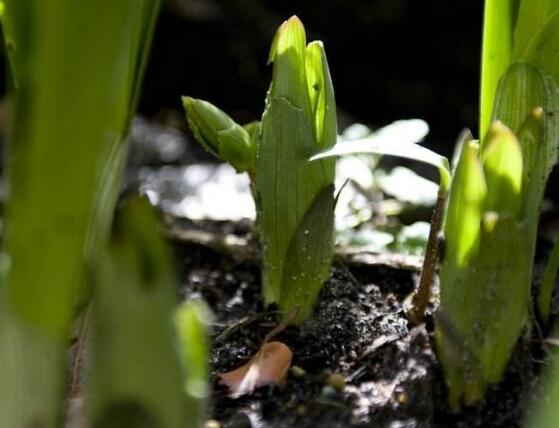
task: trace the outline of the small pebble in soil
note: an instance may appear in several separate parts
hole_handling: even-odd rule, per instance
[[[325,398],[332,398],[337,396],[338,394],[337,390],[333,387],[329,385],[327,385],[323,387],[321,391],[321,396]]]
[[[338,391],[342,391],[345,386],[346,382],[345,377],[342,375],[338,373],[333,373],[328,376],[327,380],[327,384],[334,388],[334,389]]]
[[[293,365],[290,370],[292,376],[299,379],[305,377],[306,373],[306,371],[302,368],[299,366]]]
[[[304,404],[299,404],[296,408],[296,414],[299,416],[304,416],[307,412],[307,406]]]
[[[214,420],[209,420],[204,424],[204,428],[222,428],[222,426],[218,421]]]

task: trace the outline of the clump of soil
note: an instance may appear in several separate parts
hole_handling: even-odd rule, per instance
[[[213,368],[213,387],[211,417],[225,427],[382,427],[401,428],[424,427],[519,427],[537,389],[537,373],[539,366],[534,357],[540,352],[539,346],[532,346],[528,335],[520,342],[504,381],[489,392],[484,403],[453,415],[447,405],[445,384],[434,351],[431,319],[420,325],[415,325],[408,319],[402,304],[413,290],[418,270],[384,263],[357,264],[338,258],[335,262],[331,277],[324,287],[318,299],[314,316],[300,327],[290,326],[273,338],[287,344],[293,352],[293,366],[285,385],[261,387],[252,394],[235,399],[229,398],[227,389],[217,382],[217,375],[240,366],[254,355],[267,333],[275,327],[284,314],[278,313],[277,308],[264,308],[260,296],[259,261],[246,255],[258,253],[249,223],[206,223],[187,223],[182,228],[216,232],[216,236],[235,236],[245,241],[251,249],[238,258],[235,251],[221,251],[219,246],[174,240],[174,247],[183,275],[180,293],[184,299],[201,294],[213,309],[215,317],[212,360]]]

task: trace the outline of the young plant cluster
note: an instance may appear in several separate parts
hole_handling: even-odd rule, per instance
[[[445,370],[452,405],[456,407],[461,403],[471,404],[482,398],[488,385],[496,383],[501,380],[512,352],[529,319],[532,276],[539,217],[548,175],[557,161],[559,142],[559,123],[555,114],[559,106],[559,94],[556,82],[558,75],[552,55],[559,44],[549,39],[559,16],[551,10],[559,11],[559,2],[547,2],[547,13],[541,16],[530,2],[505,2],[487,1],[486,6],[481,122],[481,143],[470,141],[463,146],[454,172],[445,224],[446,250],[440,273],[441,289],[436,336],[440,360]],[[504,2],[512,15],[500,16]],[[496,91],[491,99],[485,91],[494,87],[497,80]],[[544,314],[549,312],[549,300],[539,311]],[[493,109],[491,124],[487,127],[488,109]],[[502,43],[505,37],[511,44]],[[494,73],[500,67],[501,73]]]
[[[159,2],[154,0],[111,2],[104,0],[46,2],[39,7],[38,0],[6,0],[0,4],[15,101],[8,170],[11,195],[6,208],[7,232],[0,293],[0,426],[15,428],[60,426],[66,347],[80,306],[87,306],[84,325],[91,326],[92,345],[88,387],[89,418],[93,426],[113,426],[117,423],[169,427],[200,426],[207,391],[207,312],[200,302],[177,306],[174,300],[175,277],[157,219],[147,201],[139,198],[124,200],[113,218],[126,151],[129,125],[136,103]],[[188,122],[196,139],[210,152],[251,178],[262,257],[262,291],[265,304],[277,303],[289,322],[301,323],[310,317],[320,289],[330,275],[333,247],[335,157],[354,153],[373,153],[411,158],[437,166],[440,173],[440,187],[422,273],[411,316],[420,322],[429,304],[438,261],[437,236],[442,227],[447,242],[440,268],[440,304],[435,313],[437,353],[448,383],[450,404],[455,408],[481,400],[488,386],[500,381],[516,344],[530,320],[531,283],[539,216],[549,171],[557,161],[559,134],[558,46],[559,0],[486,0],[479,141],[465,139],[453,170],[445,158],[411,142],[397,146],[389,142],[359,141],[338,143],[334,91],[322,42],[307,43],[303,26],[296,16],[284,22],[275,34],[270,53],[273,75],[261,120],[242,125],[206,101],[183,96]],[[281,343],[267,341],[249,363],[220,377],[236,386],[238,396],[261,384],[253,375],[251,385],[244,384],[244,374],[256,370],[271,347],[281,349],[283,377],[291,361],[291,351]],[[548,326],[552,286],[559,262],[559,246],[555,249],[538,298],[538,316]],[[554,410],[542,407],[532,426],[553,426]],[[559,389],[557,381],[549,388],[555,398]]]
[[[311,155],[320,150],[335,144],[337,135],[336,109],[333,88],[322,42],[313,42],[307,45],[304,27],[296,16],[281,24],[274,38],[268,60],[273,63],[273,75],[261,121],[242,126],[236,123],[226,114],[206,101],[183,97],[189,123],[197,140],[209,151],[233,166],[238,172],[247,172],[251,179],[257,211],[263,263],[262,286],[263,299],[266,304],[277,303],[282,310],[288,312],[299,306],[298,323],[309,317],[321,287],[329,276],[333,250],[334,191],[335,165],[334,160],[324,160],[314,163],[308,162]]]

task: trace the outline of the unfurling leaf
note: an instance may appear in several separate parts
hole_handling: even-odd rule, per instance
[[[221,382],[229,388],[231,397],[236,398],[243,395],[252,393],[256,388],[271,384],[283,384],[292,361],[292,352],[283,342],[273,341],[275,342],[264,343],[256,354],[246,363],[240,367],[229,372],[225,373],[219,375]]]
[[[236,123],[223,111],[206,101],[184,96],[182,99],[189,125],[196,139],[206,150],[222,160],[229,163],[239,172],[251,171],[254,167],[255,149],[255,142],[251,137],[248,130]]]
[[[288,311],[296,304],[301,306],[301,315],[295,321],[299,323],[309,316],[319,291],[330,270],[332,256],[333,204],[328,205],[327,201],[333,202],[333,185],[335,173],[335,163],[333,159],[309,162],[310,155],[323,147],[334,144],[337,134],[334,95],[323,47],[320,43],[310,44],[307,48],[304,29],[298,18],[292,17],[281,26],[276,35],[269,60],[274,63],[273,77],[262,120],[256,167],[258,222],[260,228],[263,260],[263,295],[265,304],[278,303],[281,309]],[[313,261],[312,273],[308,271],[308,263],[297,264],[295,268],[288,266],[292,251],[300,251],[304,246],[306,253],[320,258]],[[319,221],[303,226],[306,216],[311,210],[316,201],[322,201],[323,215]],[[292,296],[297,296],[297,302],[293,301]],[[320,196],[326,190],[327,194]]]

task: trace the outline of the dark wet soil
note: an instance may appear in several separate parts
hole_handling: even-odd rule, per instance
[[[425,324],[413,325],[403,309],[403,303],[412,291],[417,278],[417,269],[389,263],[355,263],[339,258],[335,262],[331,277],[320,294],[314,317],[300,327],[288,327],[274,338],[287,344],[293,352],[293,367],[284,386],[261,387],[253,394],[234,399],[228,397],[228,391],[217,382],[217,375],[240,366],[254,355],[263,338],[276,326],[283,315],[273,308],[264,308],[260,299],[260,284],[258,260],[248,255],[257,253],[250,223],[187,223],[180,225],[185,230],[216,232],[221,236],[236,237],[252,249],[235,258],[235,251],[220,251],[219,246],[187,242],[174,236],[173,243],[182,274],[181,297],[203,296],[213,309],[215,317],[213,337],[213,386],[211,418],[225,427],[382,427],[401,428],[424,427],[520,427],[526,410],[533,401],[538,389],[537,374],[544,358],[535,328],[521,340],[503,382],[489,391],[486,402],[453,415],[446,404],[446,389],[433,347],[432,320],[428,318]]]

